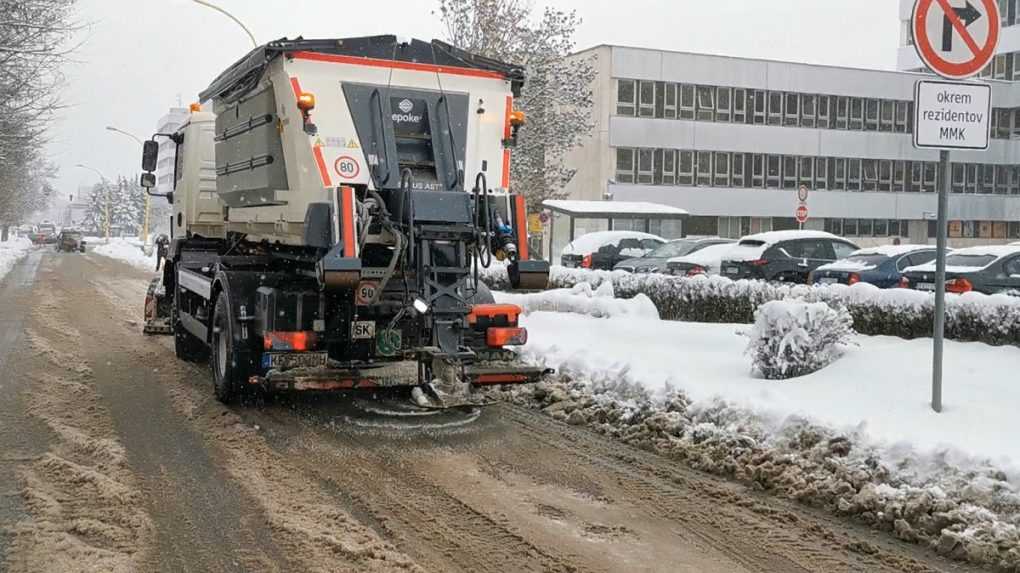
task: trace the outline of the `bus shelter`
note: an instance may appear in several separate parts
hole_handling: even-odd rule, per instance
[[[648,202],[566,200],[547,200],[542,203],[550,215],[548,222],[548,260],[557,262],[559,253],[575,238],[591,232],[614,230],[639,231],[653,234],[668,240],[685,237],[688,212],[680,208]]]

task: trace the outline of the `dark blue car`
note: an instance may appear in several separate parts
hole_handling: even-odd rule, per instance
[[[888,245],[871,248],[867,248],[856,251],[846,258],[822,266],[812,272],[809,282],[813,284],[840,284],[851,285],[860,282],[870,283],[880,288],[894,288],[899,286],[903,271],[909,267],[931,262],[936,256],[935,247],[927,245]]]

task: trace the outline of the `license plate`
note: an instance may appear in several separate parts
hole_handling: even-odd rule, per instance
[[[832,277],[822,277],[818,279],[818,283],[823,284],[835,284],[839,282],[840,281],[836,278]]]
[[[355,321],[352,326],[352,338],[356,340],[369,339],[375,339],[375,327],[376,325],[374,321]]]
[[[317,368],[326,366],[328,359],[328,353],[324,351],[320,352],[268,353],[268,368],[275,368],[286,369],[295,368]]]
[[[916,288],[917,290],[926,291],[935,291],[935,283],[917,283]]]
[[[739,274],[739,268],[735,267],[727,267],[724,272],[728,275],[735,275]]]

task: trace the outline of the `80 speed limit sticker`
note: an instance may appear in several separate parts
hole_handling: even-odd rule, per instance
[[[348,155],[343,155],[338,157],[334,164],[334,168],[336,172],[341,178],[350,180],[357,178],[360,173],[360,165],[356,159]]]

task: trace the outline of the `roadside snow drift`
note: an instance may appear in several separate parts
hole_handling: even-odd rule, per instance
[[[32,247],[31,241],[24,237],[16,237],[4,242],[0,242],[0,281],[5,276],[19,259],[26,255]]]
[[[102,244],[103,239],[87,238],[86,242],[90,251],[96,254],[119,260],[142,270],[155,271],[156,258],[154,249],[152,255],[145,255],[138,241],[121,238],[111,238],[108,243]]]
[[[523,294],[496,292],[492,293],[498,303],[519,305],[525,313],[541,311],[551,311],[583,314],[595,317],[628,317],[650,319],[658,319],[659,315],[655,306],[647,296],[640,294],[630,299],[614,299],[613,284],[607,281],[594,290],[588,283],[581,283],[569,289],[557,289],[535,293]]]

